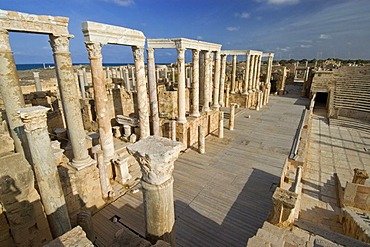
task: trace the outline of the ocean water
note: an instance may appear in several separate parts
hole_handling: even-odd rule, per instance
[[[54,67],[54,63],[46,63],[44,64],[17,64],[16,67],[17,70],[24,70],[39,69],[43,68]],[[103,66],[122,66],[130,64],[131,63],[103,63]],[[75,63],[72,65],[89,65],[89,63]]]

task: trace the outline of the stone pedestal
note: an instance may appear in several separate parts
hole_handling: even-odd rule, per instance
[[[127,159],[116,159],[115,161],[114,159],[115,175],[116,175],[115,180],[120,183],[122,184],[126,184],[131,178],[132,177],[129,172]]]
[[[354,170],[354,174],[353,178],[352,183],[364,185],[366,181],[369,177],[369,176],[366,170],[362,169],[355,168]]]
[[[38,92],[42,91],[42,88],[39,75],[39,72],[33,72],[33,75],[35,84],[36,92]]]
[[[203,126],[199,125],[198,128],[198,151],[200,154],[204,154],[205,152],[205,131]]]
[[[172,174],[174,167],[174,162],[183,148],[183,144],[178,142],[172,141],[166,138],[151,136],[127,147],[128,152],[136,158],[141,168],[142,174],[142,178],[141,182],[143,190],[144,208],[146,235],[147,239],[154,244],[157,240],[161,239],[171,244],[171,246],[175,246],[174,212],[173,191],[173,179]]]
[[[288,226],[293,223],[294,219],[293,218],[293,210],[295,207],[297,200],[298,195],[296,193],[288,191],[278,187],[274,193],[272,198],[273,202],[273,210],[271,215],[270,216],[269,222],[272,224],[284,227]]]
[[[230,110],[229,123],[229,130],[234,130],[235,116],[235,108],[236,104],[232,103],[230,106]]]
[[[56,68],[58,83],[63,105],[64,114],[66,119],[68,129],[69,137],[72,147],[74,157],[72,162],[72,166],[79,170],[95,163],[88,154],[86,143],[86,134],[83,125],[79,99],[76,95],[80,94],[75,80],[69,48],[69,38],[65,36],[57,36],[49,35],[50,42],[53,52],[54,60]]]
[[[71,230],[71,226],[64,196],[59,177],[58,172],[47,129],[47,118],[46,114],[49,109],[41,106],[25,108],[20,109],[20,116],[24,125],[27,137],[30,144],[30,149],[32,157],[34,169],[41,197],[48,220],[51,230],[52,236],[55,238]]]
[[[219,121],[218,136],[219,138],[223,138],[224,136],[224,112],[220,111],[219,114]]]

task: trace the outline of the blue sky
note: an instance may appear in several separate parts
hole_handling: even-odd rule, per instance
[[[370,59],[370,0],[66,0],[62,1],[50,0],[0,0],[0,9],[43,15],[55,15],[69,17],[69,32],[75,36],[70,43],[70,49],[74,63],[83,62],[89,62],[83,40],[81,29],[81,23],[87,20],[122,26],[139,30],[143,32],[147,38],[172,38],[181,37],[202,40],[222,44],[222,49],[253,49],[275,53],[275,59],[303,59],[336,57],[346,59]],[[53,61],[51,49],[46,35],[10,33],[10,40],[16,63],[48,63]],[[132,62],[132,54],[129,47],[109,45],[103,48],[104,62]],[[155,52],[156,62],[172,62],[176,60],[176,50],[164,50]],[[188,51],[187,57],[191,56]]]

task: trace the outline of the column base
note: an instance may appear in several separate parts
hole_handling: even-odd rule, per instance
[[[198,112],[194,112],[196,113],[191,113],[190,116],[193,117],[199,117],[200,115],[200,113]]]
[[[81,170],[92,165],[96,165],[96,161],[89,156],[86,159],[82,160],[77,160],[73,159],[71,163],[70,161],[68,164],[77,170]]]
[[[235,91],[231,91],[230,94],[235,94]]]
[[[221,106],[219,104],[216,104],[212,105],[212,107],[217,109]]]
[[[182,123],[183,124],[187,122],[187,121],[186,117],[185,119],[179,119],[178,118],[177,123]]]

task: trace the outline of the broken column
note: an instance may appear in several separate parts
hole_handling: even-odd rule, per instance
[[[185,49],[183,48],[179,48],[177,49],[178,57],[178,120],[176,120],[180,123],[185,123],[187,122],[186,115],[186,105],[185,84]]]
[[[231,86],[231,92],[229,93],[234,94],[235,92],[236,77],[236,73],[237,67],[236,69],[237,63],[237,55],[233,55],[232,58],[232,69]]]
[[[199,125],[198,128],[198,151],[200,154],[204,154],[205,152],[205,134],[204,127],[201,125]]]
[[[33,72],[33,75],[35,84],[36,92],[38,92],[42,91],[42,88],[39,75],[39,72]]]
[[[222,55],[221,58],[221,69],[220,82],[220,86],[219,103],[221,107],[223,107],[225,106],[224,99],[225,81],[226,73],[226,67],[227,55]]]
[[[193,76],[192,81],[192,99],[191,116],[197,117],[200,116],[199,109],[199,52],[201,51],[197,50],[193,50],[192,53],[192,60],[193,66],[192,71]]]
[[[53,237],[55,238],[71,230],[71,226],[64,196],[59,177],[54,155],[52,150],[49,136],[47,128],[47,112],[49,108],[38,106],[33,107],[23,108],[19,110],[20,114],[30,146],[31,153],[33,162],[33,166],[41,197]]]
[[[79,84],[80,86],[81,94],[82,98],[86,98],[85,85],[84,79],[83,72],[82,70],[77,70]]]
[[[229,130],[234,130],[235,116],[235,108],[236,104],[235,103],[231,103],[230,108],[229,126]]]
[[[82,114],[80,110],[80,103],[77,96],[79,91],[75,80],[69,48],[69,37],[65,36],[57,36],[49,35],[50,40],[50,44],[52,48],[57,75],[58,84],[63,104],[64,113],[68,128],[69,137],[72,147],[74,157],[71,165],[77,169],[81,169],[94,164],[94,162],[89,155],[86,144],[86,134],[84,130],[82,119]]]
[[[111,122],[107,102],[108,102],[108,98],[106,90],[106,82],[102,64],[102,56],[101,51],[102,45],[99,43],[85,42],[90,62],[93,85],[95,98],[96,114],[98,124],[99,128],[99,136],[101,145],[104,155],[104,159],[106,163],[107,163],[114,158],[115,154]]]
[[[364,169],[355,168],[354,170],[354,174],[353,178],[352,183],[364,185],[366,181],[369,177],[369,176],[366,170]]]
[[[224,136],[224,113],[225,112],[221,111],[219,113],[219,121],[218,136],[219,138],[223,138]]]
[[[298,195],[296,193],[282,189],[282,188],[278,187],[275,191],[272,198],[273,202],[273,210],[269,218],[269,223],[283,227],[284,227],[288,226],[294,222],[294,214],[293,210],[295,207],[297,200]]]
[[[170,139],[154,136],[150,136],[134,144],[127,146],[128,152],[135,157],[141,167],[142,174],[141,183],[143,191],[144,212],[145,220],[146,238],[154,244],[157,240],[161,239],[171,244],[171,246],[175,246],[175,240],[176,240],[174,228],[175,221],[174,212],[173,185],[173,179],[172,174],[174,167],[174,162],[178,157],[180,152],[184,147],[182,143],[169,140]]]
[[[148,79],[149,95],[150,105],[152,120],[153,135],[159,136],[160,135],[159,128],[160,130],[159,115],[158,107],[157,92],[157,83],[155,71],[154,50],[153,48],[147,48],[147,61]]]

